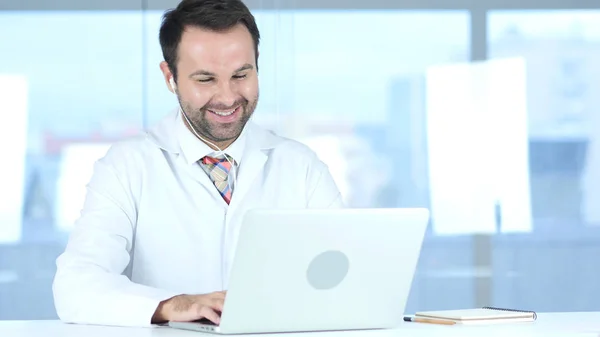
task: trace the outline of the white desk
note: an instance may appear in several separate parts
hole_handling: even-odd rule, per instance
[[[531,323],[505,324],[478,326],[456,325],[450,326],[416,323],[404,323],[396,329],[390,330],[306,333],[300,334],[283,334],[261,335],[256,336],[291,337],[304,337],[309,336],[326,337],[432,337],[472,337],[479,336],[483,337],[494,336],[510,337],[517,336],[522,337],[537,336],[541,337],[556,336],[600,336],[600,312],[587,312],[585,313],[546,313],[538,314],[538,321]],[[173,337],[218,336],[196,332],[177,330],[165,327],[153,328],[127,328],[74,325],[64,324],[58,321],[0,321],[0,337],[128,337]]]

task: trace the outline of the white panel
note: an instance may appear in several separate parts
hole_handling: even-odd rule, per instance
[[[28,92],[28,86],[26,78],[21,76],[0,75],[0,112],[2,116],[2,122],[0,122],[0,144],[2,144],[0,171],[0,244],[16,242],[21,239],[21,232],[25,174],[25,161],[27,146]]]
[[[480,63],[439,66],[430,68],[427,74],[427,115],[429,158],[430,191],[434,230],[439,234],[496,233],[496,205],[501,206],[502,232],[531,231],[531,215],[528,158],[528,145],[525,76],[525,62],[521,59],[507,59]]]

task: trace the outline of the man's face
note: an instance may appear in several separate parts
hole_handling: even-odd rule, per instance
[[[184,32],[178,49],[177,78],[177,97],[194,128],[200,135],[223,149],[230,145],[239,135],[255,110],[258,100],[258,80],[255,61],[254,41],[245,26],[240,24],[225,32],[215,32],[189,26]],[[160,64],[167,81],[171,75],[166,64]]]

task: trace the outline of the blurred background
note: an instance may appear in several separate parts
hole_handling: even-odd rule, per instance
[[[577,311],[600,310],[600,68],[600,2],[592,0],[246,0],[258,22],[262,37],[259,62],[261,99],[254,120],[283,135],[305,142],[329,165],[349,207],[430,207],[433,213],[406,312],[491,305],[540,311]],[[74,220],[78,216],[94,161],[103,155],[110,144],[142,131],[176,107],[175,98],[166,88],[158,65],[162,58],[157,36],[162,12],[177,5],[177,0],[54,0],[2,0],[0,6],[0,142],[3,146],[0,170],[0,319],[55,319],[51,288],[56,258],[62,251]],[[375,167],[381,174],[368,175]]]

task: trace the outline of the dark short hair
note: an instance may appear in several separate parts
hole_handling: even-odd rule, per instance
[[[225,31],[241,23],[247,28],[253,39],[256,58],[256,65],[258,68],[258,47],[260,39],[260,34],[254,18],[247,6],[240,0],[182,0],[176,8],[168,10],[163,16],[162,24],[160,28],[159,39],[164,59],[167,63],[176,81],[177,75],[178,49],[184,30],[189,26],[215,31]]]

